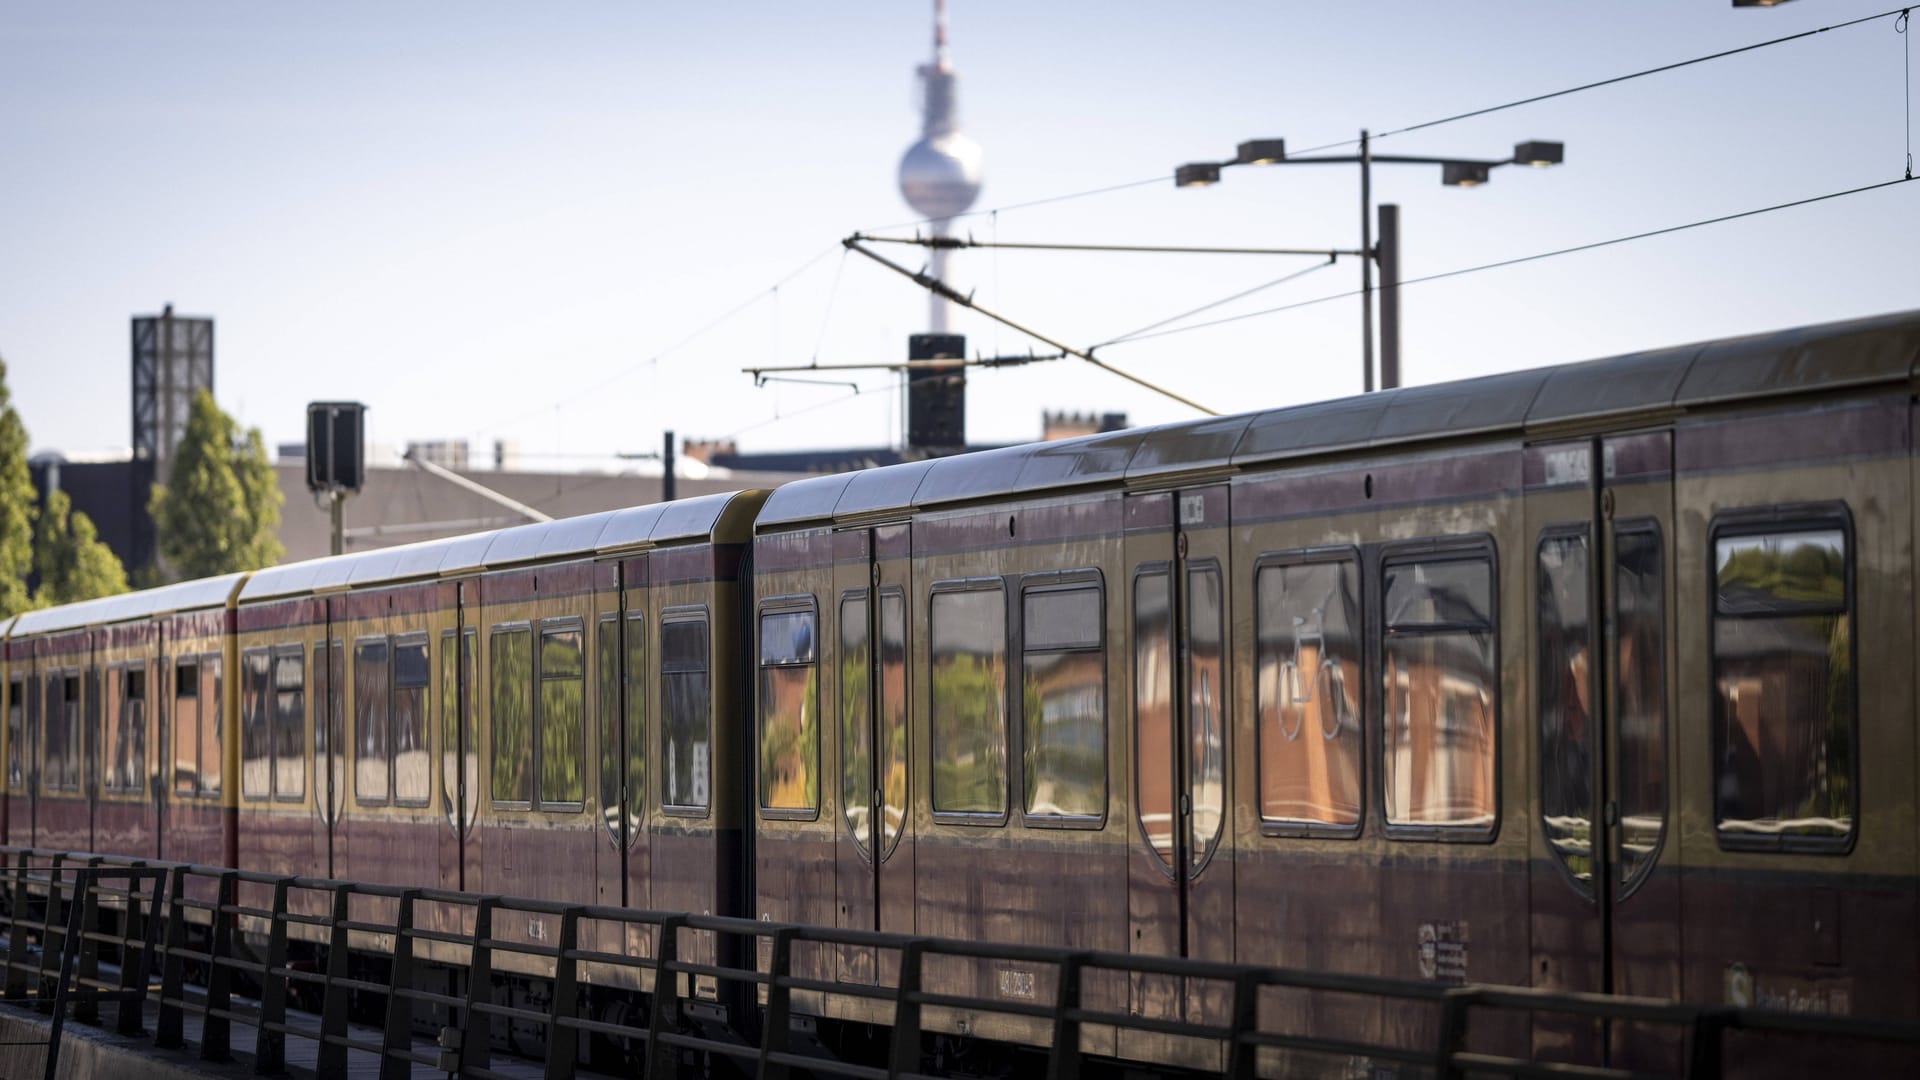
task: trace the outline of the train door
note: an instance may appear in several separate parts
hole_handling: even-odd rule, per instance
[[[647,744],[645,720],[649,699],[646,690],[648,559],[643,554],[614,564],[613,590],[599,606],[596,642],[600,689],[598,730],[600,803],[609,842],[614,851],[610,873],[602,875],[604,902],[640,908],[650,906],[650,862],[644,827]]]
[[[1526,521],[1532,548],[1528,564],[1533,615],[1532,741],[1538,780],[1531,941],[1537,982],[1552,988],[1670,998],[1679,992],[1678,888],[1667,846],[1672,754],[1669,743],[1672,662],[1670,624],[1673,535],[1672,439],[1668,431],[1536,445],[1527,451]],[[1678,1064],[1679,1048],[1650,1031],[1542,1019],[1534,1036],[1537,1050],[1565,1059],[1658,1067]]]
[[[1228,627],[1228,488],[1223,485],[1127,497],[1126,513],[1127,608],[1132,644],[1131,720],[1135,833],[1129,856],[1129,944],[1134,953],[1224,961],[1233,959],[1233,859],[1223,850],[1230,841]],[[1166,978],[1136,976],[1130,994],[1132,1012],[1143,1017],[1223,1020],[1224,998]]]
[[[840,820],[833,824],[838,926],[910,934],[915,927],[914,850],[908,810],[907,599],[911,573],[911,526],[896,524],[856,530],[858,558],[836,560],[833,592],[838,640],[822,653],[837,660],[838,701],[829,705],[838,762]],[[872,983],[878,976],[873,949],[843,949],[841,979]],[[835,550],[846,551],[844,537]]]
[[[477,881],[477,866],[469,867],[479,782],[477,753],[472,731],[475,684],[476,632],[469,622],[469,590],[478,586],[465,581],[442,584],[436,598],[439,606],[452,612],[451,624],[440,628],[434,654],[438,657],[437,692],[440,762],[440,804],[447,831],[439,834],[438,880],[442,888],[464,892],[469,876]]]

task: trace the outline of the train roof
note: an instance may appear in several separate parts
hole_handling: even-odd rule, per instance
[[[1157,477],[1222,475],[1262,462],[1501,432],[1520,433],[1569,428],[1633,414],[1665,414],[1791,393],[1905,382],[1920,368],[1920,310],[1424,386],[1410,387],[1324,402],[911,462],[857,473],[805,478],[774,489],[756,520],[759,528],[884,515],[993,496],[1103,484],[1152,482]]]
[[[215,577],[184,582],[136,592],[126,593],[20,614],[13,621],[7,636],[18,637],[58,632],[89,626],[105,625],[185,611],[222,608],[228,603],[246,573],[232,573]]]
[[[701,496],[666,504],[652,504],[551,521],[531,523],[483,533],[311,560],[256,571],[239,594],[242,603],[316,592],[326,592],[402,581],[428,579],[505,567],[534,560],[608,554],[711,536],[728,507],[745,493],[735,492]]]

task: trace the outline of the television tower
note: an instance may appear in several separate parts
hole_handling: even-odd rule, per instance
[[[921,138],[910,147],[900,162],[899,182],[902,195],[913,210],[930,220],[934,236],[945,237],[949,232],[951,218],[966,211],[975,201],[981,188],[982,152],[978,143],[958,131],[955,104],[956,77],[947,56],[945,0],[934,0],[934,48],[932,62],[917,69],[922,89],[923,128]],[[930,298],[929,331],[934,334],[948,333],[948,302],[936,294]],[[944,281],[948,250],[935,247],[930,256],[930,276]]]

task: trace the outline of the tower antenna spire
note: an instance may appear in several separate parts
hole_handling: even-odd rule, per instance
[[[922,83],[922,137],[908,149],[898,168],[901,194],[914,211],[929,219],[932,234],[943,237],[949,234],[951,219],[973,205],[981,189],[982,155],[978,144],[959,131],[956,106],[957,76],[949,62],[945,0],[933,0],[933,58],[916,70]],[[930,299],[929,330],[934,333],[947,333],[949,303],[936,292]],[[933,277],[944,280],[948,251],[936,246],[929,259]]]

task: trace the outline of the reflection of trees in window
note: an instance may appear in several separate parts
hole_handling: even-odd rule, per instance
[[[879,743],[882,801],[882,841],[885,852],[891,852],[904,826],[907,811],[908,777],[907,671],[905,595],[899,589],[883,589],[880,596],[879,621],[880,645]]]
[[[1383,648],[1383,795],[1389,823],[1492,827],[1496,810],[1496,677],[1490,559],[1435,556],[1390,563],[1383,570],[1385,629]]]
[[[577,804],[584,801],[583,755],[584,665],[582,632],[576,627],[564,629],[543,628],[541,650],[541,690],[539,715],[540,789],[540,802]]]
[[[1722,836],[1757,844],[1794,838],[1844,839],[1853,829],[1853,727],[1855,711],[1845,533],[1837,528],[1721,536],[1716,539],[1717,594],[1714,627],[1716,821]]]
[[[393,651],[393,692],[388,738],[395,803],[409,805],[424,805],[430,799],[431,765],[428,743],[428,709],[427,700],[430,672],[427,642],[423,636],[396,639]]]
[[[863,594],[842,599],[839,615],[839,649],[841,802],[846,823],[860,853],[867,854],[871,848],[870,826],[872,794],[870,644],[867,602]]]
[[[661,657],[663,805],[680,809],[706,809],[710,798],[710,704],[708,626],[704,612],[695,618],[675,617],[661,623]]]
[[[491,767],[492,797],[497,802],[531,804],[533,796],[533,778],[531,766],[532,732],[530,693],[532,678],[531,634],[528,629],[494,630],[490,640]]]
[[[1356,826],[1361,816],[1359,697],[1361,689],[1360,620],[1357,565],[1351,560],[1265,565],[1257,573],[1258,652],[1256,689],[1258,710],[1261,816],[1268,821],[1334,826]]]
[[[17,680],[8,682],[7,706],[8,741],[7,762],[7,777],[10,790],[21,791],[24,782],[22,762],[24,758],[24,682]]]
[[[274,657],[273,766],[273,787],[277,798],[298,799],[304,796],[305,764],[304,752],[305,694],[304,659],[299,646],[277,650]]]
[[[1097,816],[1106,810],[1106,721],[1104,697],[1104,640],[1099,589],[1089,587],[1028,592],[1024,597],[1023,652],[1023,778],[1025,811],[1037,815]]]
[[[1538,670],[1536,674],[1541,812],[1547,843],[1582,888],[1590,890],[1593,871],[1593,735],[1589,643],[1590,566],[1587,535],[1583,532],[1546,535],[1540,542],[1537,557]]]
[[[811,611],[766,612],[761,615],[759,645],[760,683],[759,705],[760,739],[759,782],[761,804],[764,808],[809,811],[818,808],[817,668],[815,650],[815,613]]]
[[[934,593],[930,606],[930,626],[933,770],[931,795],[934,810],[946,812],[1001,813],[1006,809],[1005,758],[1005,615],[1003,594],[999,590]]]
[[[356,746],[354,793],[359,802],[386,803],[392,794],[389,767],[389,727],[390,689],[389,650],[385,639],[356,643],[354,659],[354,714]]]
[[[245,651],[241,657],[241,740],[242,744],[241,781],[242,795],[249,798],[265,798],[270,794],[272,783],[272,741],[270,692],[271,674],[271,652],[263,648]]]

